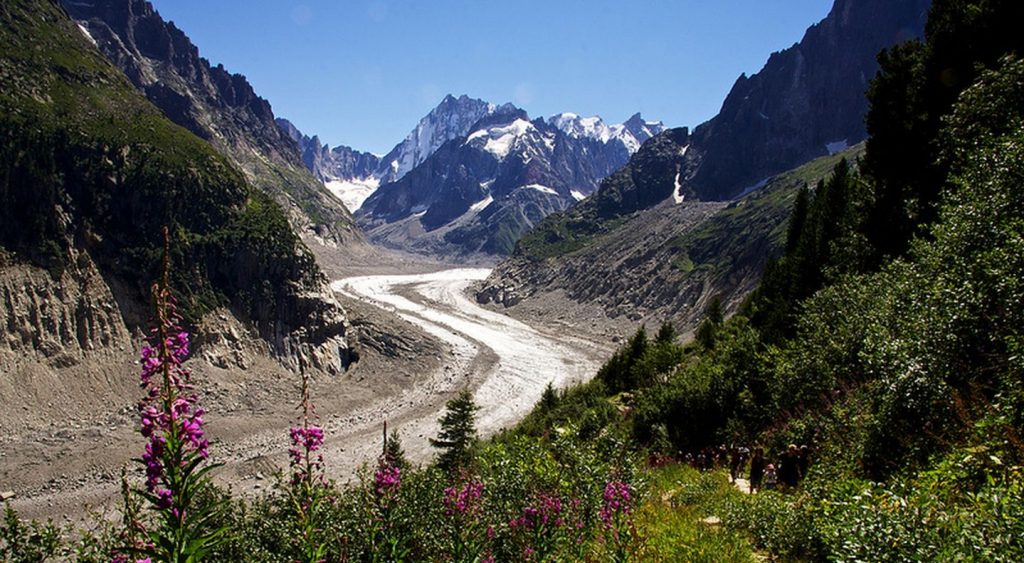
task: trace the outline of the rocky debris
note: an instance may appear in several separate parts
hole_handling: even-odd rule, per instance
[[[13,491],[4,491],[0,493],[0,501],[7,501],[15,498],[17,494]]]
[[[544,260],[534,260],[521,256],[515,256],[501,263],[485,281],[476,288],[476,300],[482,304],[492,303],[514,311],[528,302],[545,301],[550,308],[570,314],[567,310],[582,305],[587,312],[594,306],[610,319],[623,319],[630,323],[647,322],[654,324],[671,319],[684,331],[693,329],[699,321],[705,304],[717,293],[726,290],[727,286],[712,284],[713,272],[684,272],[676,266],[681,250],[672,243],[680,233],[696,228],[724,207],[721,203],[692,202],[681,205],[663,205],[634,216],[592,245],[566,256]],[[571,315],[585,318],[582,311]],[[755,282],[743,282],[744,288]]]

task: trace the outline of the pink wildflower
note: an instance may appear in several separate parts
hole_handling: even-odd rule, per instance
[[[606,484],[603,496],[604,502],[603,506],[600,512],[600,517],[605,524],[610,526],[615,515],[620,513],[625,514],[630,513],[631,487],[627,483],[620,481],[611,481]]]

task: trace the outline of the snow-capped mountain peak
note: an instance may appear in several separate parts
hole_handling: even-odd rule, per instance
[[[572,138],[588,138],[605,144],[611,141],[617,141],[624,145],[630,154],[637,151],[642,143],[665,129],[661,122],[652,122],[644,121],[639,113],[635,114],[628,120],[621,124],[607,125],[600,116],[584,117],[569,112],[565,112],[550,117],[547,122]]]
[[[493,114],[499,108],[493,104],[463,95],[457,98],[449,94],[423,118],[404,140],[382,159],[380,177],[385,182],[396,181],[425,160],[446,142],[466,135],[471,127],[483,117]]]

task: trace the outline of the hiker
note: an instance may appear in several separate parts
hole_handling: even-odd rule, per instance
[[[774,465],[769,463],[765,468],[763,479],[763,486],[764,490],[773,490],[776,488],[778,481],[778,477]]]
[[[737,447],[733,447],[729,463],[730,469],[730,482],[735,483],[737,478],[739,475],[744,461],[744,457],[741,449]]]
[[[799,449],[798,466],[800,473],[799,478],[801,481],[806,478],[809,464],[810,448],[806,445],[801,445]]]
[[[799,453],[797,446],[794,444],[790,444],[780,460],[778,471],[778,480],[787,488],[792,488],[796,487],[800,480]]]
[[[763,449],[762,447],[756,447],[750,465],[749,482],[750,488],[750,494],[761,488],[762,480],[764,476],[766,467]]]

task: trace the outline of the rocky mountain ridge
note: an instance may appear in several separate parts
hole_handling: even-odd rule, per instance
[[[694,194],[705,200],[721,200],[736,197],[771,176],[818,157],[837,152],[863,141],[867,135],[864,119],[868,108],[866,93],[870,81],[878,70],[877,55],[882,49],[922,36],[931,0],[836,0],[828,15],[820,22],[810,27],[800,41],[791,47],[772,54],[759,72],[749,77],[744,74],[738,78],[715,117],[694,129],[690,169],[683,181]]]
[[[132,84],[170,119],[210,143],[243,171],[251,183],[271,195],[286,211],[297,232],[311,234],[334,245],[359,245],[362,241],[349,213],[308,171],[302,161],[297,144],[277,126],[270,104],[255,92],[244,76],[231,73],[221,65],[212,65],[186,35],[171,22],[166,22],[147,0],[63,0],[63,7],[78,23],[82,33],[131,80]]]
[[[603,288],[600,308],[611,317],[627,311],[652,320],[663,314],[691,327],[708,296],[718,294],[733,305],[754,286],[766,256],[754,256],[750,249],[771,252],[760,235],[743,244],[728,244],[730,255],[748,257],[722,269],[727,277],[695,277],[688,270],[701,267],[682,246],[656,241],[634,248],[620,241],[634,241],[645,232],[653,239],[683,240],[700,231],[704,242],[737,240],[732,231],[747,233],[753,225],[741,221],[730,227],[727,221],[736,220],[734,209],[759,207],[748,202],[776,201],[769,188],[792,177],[813,181],[804,171],[785,173],[812,159],[838,153],[864,139],[867,85],[878,67],[876,53],[899,42],[922,36],[929,0],[837,0],[826,19],[808,29],[801,43],[772,55],[759,74],[739,77],[718,115],[683,137],[683,130],[670,131],[647,142],[624,169],[604,180],[596,195],[568,211],[551,215],[520,241],[512,258],[500,264],[478,292],[478,300],[528,308],[523,302],[561,291],[571,305],[594,302],[593,288]],[[679,221],[678,229],[655,233],[649,229],[664,224],[665,209],[688,202],[732,200],[736,203],[707,218],[716,225],[712,232],[701,232],[700,222]],[[777,211],[756,213],[756,232],[778,231],[789,209],[766,206]],[[656,290],[645,282],[656,278],[665,287]],[[690,291],[698,278],[705,288],[695,294]],[[658,274],[665,269],[678,270],[670,275]]]

